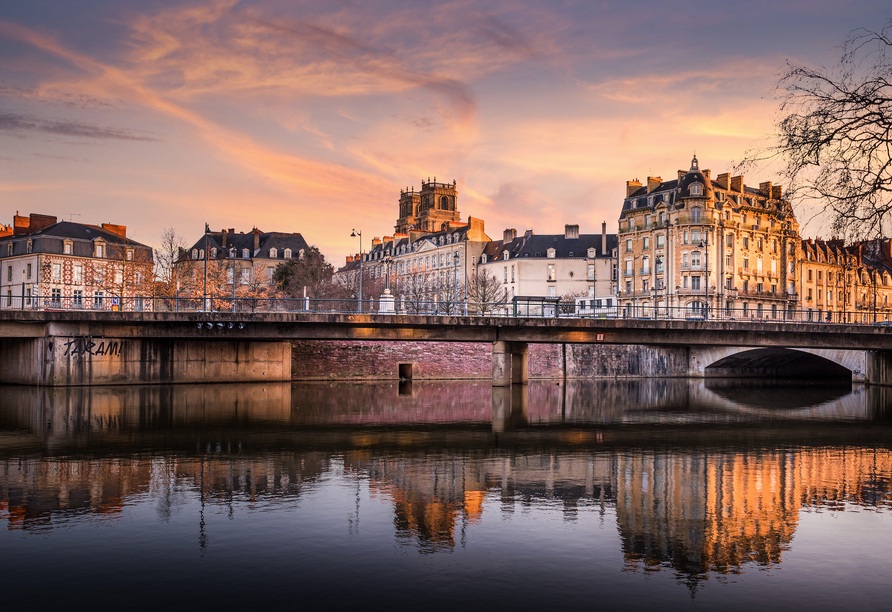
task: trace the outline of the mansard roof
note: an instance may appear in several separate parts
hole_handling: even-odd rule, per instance
[[[228,250],[234,248],[240,253],[247,248],[253,257],[262,255],[264,259],[269,259],[269,249],[277,249],[276,259],[284,259],[284,249],[291,249],[293,257],[302,250],[306,250],[310,247],[300,233],[264,232],[259,233],[259,247],[255,252],[254,245],[254,239],[255,233],[239,233],[229,232],[225,233],[226,247],[223,247],[224,232],[210,232],[207,237],[208,250],[218,248],[217,258],[224,259],[228,256]],[[190,249],[205,249],[205,239],[202,235]]]
[[[507,250],[510,254],[510,259],[521,258],[546,258],[549,249],[555,249],[555,258],[585,258],[590,247],[595,249],[596,257],[609,257],[617,246],[617,234],[607,234],[606,249],[602,253],[601,246],[602,234],[580,234],[578,238],[566,238],[564,234],[530,234],[525,236],[520,236],[506,243],[502,240],[488,242],[483,252],[489,261],[501,260],[503,253]]]

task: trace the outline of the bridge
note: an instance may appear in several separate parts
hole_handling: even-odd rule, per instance
[[[291,340],[328,340],[492,343],[493,386],[527,383],[530,343],[609,344],[680,347],[688,351],[688,376],[726,375],[742,369],[752,372],[789,372],[792,364],[817,374],[850,374],[855,381],[884,385],[892,385],[892,327],[770,321],[738,321],[550,318],[321,313],[129,312],[87,311],[6,311],[0,312],[0,383],[58,386],[71,385],[286,381],[291,379]]]

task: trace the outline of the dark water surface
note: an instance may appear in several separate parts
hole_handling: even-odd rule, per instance
[[[77,389],[0,388],[0,541],[4,609],[244,610],[273,605],[280,609],[418,610],[583,609],[664,610],[885,609],[892,598],[888,589],[892,551],[892,390],[831,383],[654,380],[630,382],[541,383],[495,391],[487,383],[235,385]]]

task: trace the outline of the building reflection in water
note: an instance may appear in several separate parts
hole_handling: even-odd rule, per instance
[[[886,390],[814,386],[807,390],[813,403],[780,410],[780,402],[805,392],[782,386],[754,391],[730,384],[677,381],[539,384],[502,390],[486,384],[415,384],[411,392],[394,385],[230,385],[87,389],[0,389],[0,518],[9,529],[50,530],[71,521],[120,517],[126,505],[152,503],[158,517],[165,521],[194,498],[234,515],[244,503],[272,508],[291,504],[309,491],[321,492],[332,475],[368,485],[368,495],[391,505],[397,540],[430,554],[450,550],[473,537],[474,527],[490,516],[495,521],[523,507],[558,508],[568,522],[588,511],[615,518],[627,571],[672,570],[694,588],[701,578],[738,573],[748,564],[771,566],[781,563],[792,542],[801,512],[855,506],[885,511],[892,507],[892,452],[877,445],[827,442],[825,433],[843,421],[882,429],[888,423]],[[741,421],[782,437],[792,424],[816,433],[812,443],[806,434],[792,444],[701,443],[683,437],[688,425],[704,428]],[[677,438],[651,437],[654,425],[682,423]],[[446,438],[425,438],[419,447],[420,432],[445,432]],[[385,430],[384,438],[367,432]]]

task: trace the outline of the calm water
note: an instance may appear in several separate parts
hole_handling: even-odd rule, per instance
[[[468,383],[387,384],[235,385],[80,389],[0,388],[0,533],[4,609],[248,609],[271,604],[289,609],[420,610],[571,609],[819,609],[887,606],[892,544],[892,394],[890,390],[827,384],[661,381],[542,384],[505,391]]]

